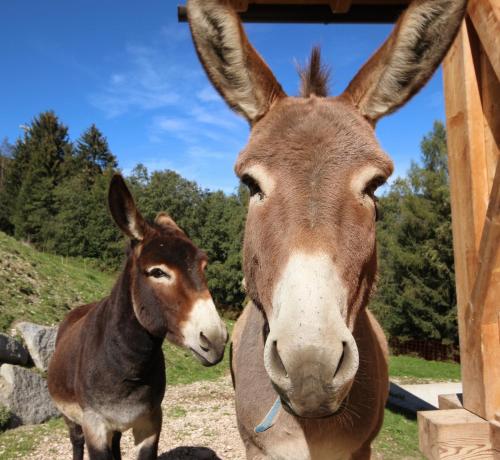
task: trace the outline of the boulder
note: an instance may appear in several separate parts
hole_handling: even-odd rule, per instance
[[[0,333],[0,363],[7,363],[12,364],[27,365],[30,361],[30,356],[27,349],[20,343],[13,338],[5,334]]]
[[[0,368],[0,404],[6,407],[12,415],[10,424],[12,427],[22,424],[36,424],[41,423],[55,416],[59,415],[59,413],[53,404],[49,394],[46,380],[36,371],[30,370],[19,366],[8,364],[3,364]]]
[[[26,344],[32,359],[36,367],[44,371],[48,369],[49,361],[54,351],[57,333],[57,327],[49,327],[27,322],[20,322],[15,326],[23,338]]]

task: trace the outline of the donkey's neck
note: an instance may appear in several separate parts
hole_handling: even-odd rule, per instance
[[[159,359],[163,360],[161,348],[164,337],[156,337],[150,334],[139,322],[135,314],[132,302],[129,268],[128,263],[117,281],[108,300],[107,311],[108,318],[107,325],[108,345],[112,350],[115,360],[130,374],[130,378],[141,378],[143,374],[147,374]]]

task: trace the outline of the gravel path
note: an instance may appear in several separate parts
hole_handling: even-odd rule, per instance
[[[168,388],[163,405],[164,416],[159,451],[159,459],[164,460],[202,459],[207,460],[221,459],[228,460],[241,460],[245,458],[244,449],[236,425],[233,397],[233,390],[229,376],[214,382],[198,382],[187,385],[172,386]],[[71,446],[69,440],[64,431],[58,431],[43,438],[36,449],[24,459],[31,460],[66,460],[71,458]],[[121,444],[123,460],[135,460],[135,452],[131,430],[124,434]]]

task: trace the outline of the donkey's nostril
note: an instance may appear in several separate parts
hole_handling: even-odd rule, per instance
[[[288,374],[281,358],[278,351],[277,345],[277,341],[276,340],[272,342],[272,358],[275,362],[276,368],[280,373],[286,377],[288,377]]]
[[[342,353],[338,362],[337,367],[334,374],[334,378],[337,375],[340,370],[342,366],[343,361],[345,356],[345,352],[347,347],[347,343],[346,342],[342,342],[343,348]]]
[[[203,332],[200,332],[200,347],[204,352],[208,352],[212,346],[212,344],[210,340],[205,336]]]

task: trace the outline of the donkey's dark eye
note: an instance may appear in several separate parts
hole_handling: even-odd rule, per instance
[[[375,195],[374,195],[377,188],[384,184],[386,179],[382,176],[377,176],[371,180],[366,186],[363,192],[363,194],[367,195],[373,198],[374,199],[376,199]]]
[[[249,191],[250,195],[250,197],[256,196],[260,199],[258,200],[263,200],[264,198],[264,194],[261,189],[260,186],[256,180],[251,176],[247,174],[246,174],[242,176],[241,180],[244,185],[246,185]]]
[[[158,268],[155,268],[147,272],[147,275],[156,278],[164,278],[164,277],[168,279],[170,278],[170,275],[162,270]]]

